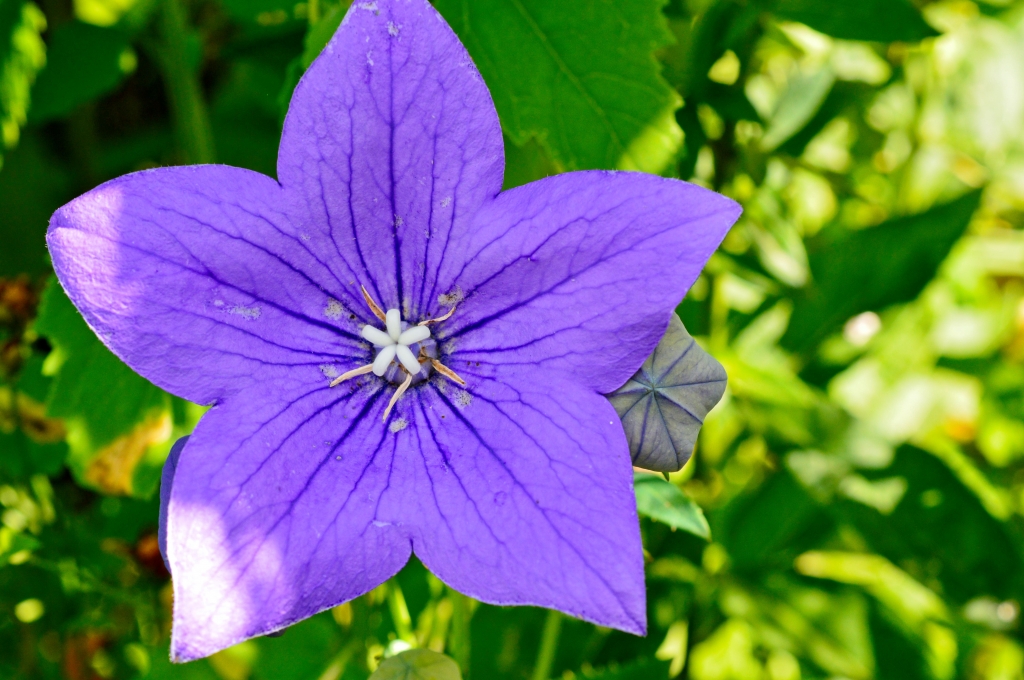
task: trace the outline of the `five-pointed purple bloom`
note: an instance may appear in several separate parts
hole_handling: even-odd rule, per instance
[[[178,167],[139,172],[108,182],[58,210],[47,238],[59,280],[103,342],[139,373],[173,394],[212,407],[172,463],[166,510],[166,550],[174,581],[173,659],[188,660],[275,630],[368,591],[399,571],[413,552],[444,582],[483,602],[552,607],[599,624],[640,634],[646,629],[643,563],[629,454],[622,424],[605,395],[625,383],[655,347],[675,307],[739,213],[736,203],[684,182],[631,173],[577,171],[501,193],[504,159],[500,126],[488,91],[465,49],[427,0],[356,2],[334,38],[298,85],[284,127],[276,180],[227,166]],[[368,370],[331,388],[341,374],[368,365],[384,350],[365,341],[363,328],[388,329],[369,309],[360,287],[385,310],[398,310],[402,329],[455,312],[431,327],[430,341],[410,342],[380,376]],[[431,367],[433,357],[466,385]],[[412,354],[424,368],[409,381]],[[409,387],[384,417],[397,387]]]

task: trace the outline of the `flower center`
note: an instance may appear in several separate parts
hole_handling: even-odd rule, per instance
[[[385,331],[369,325],[364,326],[361,331],[361,336],[373,344],[377,351],[376,356],[372,364],[372,372],[379,377],[385,377],[394,383],[403,382],[405,378],[395,366],[396,362],[402,367],[409,376],[418,376],[424,371],[423,367],[431,358],[429,350],[434,348],[434,342],[425,342],[431,339],[430,329],[424,325],[410,326],[402,320],[398,309],[389,309],[385,316]]]
[[[425,381],[433,370],[459,385],[465,386],[466,382],[453,371],[438,360],[437,348],[428,326],[435,323],[444,322],[454,314],[455,306],[442,316],[423,321],[413,327],[402,320],[399,309],[390,309],[385,313],[371,297],[365,287],[361,287],[361,291],[371,312],[386,325],[383,331],[368,324],[361,329],[361,337],[373,344],[377,351],[374,361],[370,364],[352,369],[334,379],[330,384],[332,388],[345,381],[371,372],[398,387],[382,415],[385,421],[396,403],[413,383]]]

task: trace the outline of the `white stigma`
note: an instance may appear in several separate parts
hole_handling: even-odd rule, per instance
[[[379,349],[372,365],[372,372],[379,377],[383,375],[393,361],[397,359],[410,375],[417,375],[422,367],[410,348],[411,345],[424,341],[431,336],[429,328],[421,325],[407,327],[403,332],[400,312],[396,309],[389,309],[385,316],[386,332],[368,325],[362,327],[361,336]]]

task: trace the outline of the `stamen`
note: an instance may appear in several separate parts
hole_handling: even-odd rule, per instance
[[[369,373],[373,370],[373,364],[369,364],[364,366],[351,370],[334,379],[328,386],[333,388],[333,387],[345,381],[355,377]]]
[[[431,363],[434,369],[449,379],[465,387],[466,382],[451,369],[447,367],[437,360],[432,358]]]
[[[373,314],[382,321],[385,321],[385,313],[376,303],[372,298],[364,286],[360,286],[365,301]]]
[[[456,310],[456,306],[453,306],[447,313],[440,317],[423,321],[416,325],[421,326],[427,326],[436,323],[442,322],[446,320],[452,316]]]
[[[412,375],[408,375],[405,381],[400,385],[392,396],[383,415],[382,421],[386,422],[388,416],[394,406],[411,384],[412,380]]]

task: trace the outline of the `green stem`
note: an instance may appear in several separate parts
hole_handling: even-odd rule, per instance
[[[412,630],[412,626],[411,617],[402,591],[397,582],[394,580],[388,584],[387,595],[387,600],[395,628],[399,638],[416,647],[416,637]]]
[[[563,617],[560,613],[549,609],[542,633],[541,643],[531,680],[549,680],[554,662],[559,640]]]
[[[189,28],[184,8],[179,0],[163,0],[159,13],[159,25],[162,42],[156,50],[172,112],[176,134],[187,163],[213,163],[215,158],[212,129],[202,94],[198,76],[189,59],[188,40]]]
[[[470,621],[472,614],[472,604],[471,599],[452,589],[448,589],[453,606],[451,634],[449,640],[449,652],[458,664],[464,677],[468,678],[471,648],[470,641]]]
[[[308,21],[310,26],[317,24],[320,20],[320,5],[319,0],[308,0],[307,8],[308,12],[307,11]]]

